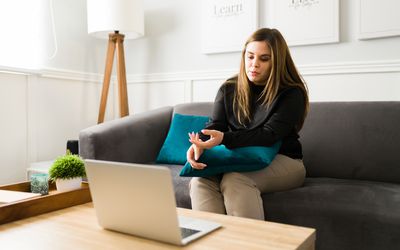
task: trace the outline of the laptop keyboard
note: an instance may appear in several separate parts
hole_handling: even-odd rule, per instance
[[[180,226],[181,232],[182,239],[183,238],[185,238],[190,236],[196,233],[200,232],[200,231],[192,229],[181,227]]]

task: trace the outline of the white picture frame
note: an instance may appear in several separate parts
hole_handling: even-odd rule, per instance
[[[339,0],[270,0],[270,3],[267,18],[269,21],[271,27],[277,29],[281,32],[289,46],[294,46],[318,44],[333,43],[339,42]]]
[[[258,0],[201,0],[202,34],[202,53],[207,54],[241,51],[246,40],[258,27]]]
[[[358,36],[359,40],[364,40],[369,39],[389,37],[396,36],[400,36],[400,19],[398,15],[400,7],[400,2],[397,0],[358,0],[357,5],[358,3]]]

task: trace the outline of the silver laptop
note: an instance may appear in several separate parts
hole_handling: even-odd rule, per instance
[[[165,167],[137,164],[133,164],[92,160],[85,160],[87,175],[92,197],[98,220],[99,225],[106,229],[174,244],[179,245],[184,245],[220,227],[217,223],[192,218],[177,216],[176,206],[171,175],[169,169]]]

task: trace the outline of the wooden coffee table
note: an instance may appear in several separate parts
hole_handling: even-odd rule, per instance
[[[84,204],[25,219],[6,224],[0,226],[0,240],[1,248],[8,249],[219,249],[241,249],[314,249],[315,237],[315,229],[249,219],[189,210],[178,208],[178,214],[211,220],[221,223],[221,228],[183,247],[176,246],[102,229],[98,224],[92,202]]]

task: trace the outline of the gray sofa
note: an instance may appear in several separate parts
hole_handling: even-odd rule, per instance
[[[317,228],[316,248],[337,250],[342,249],[386,249],[400,249],[400,102],[322,102],[320,103],[311,103],[310,112],[301,133],[305,165],[307,170],[307,177],[303,187],[283,192],[262,194],[266,216],[265,220]],[[85,129],[80,134],[80,153],[83,158],[142,163],[153,163],[168,131],[170,122],[174,113],[202,115],[210,115],[213,103],[192,103],[168,107],[112,121]],[[179,177],[178,173],[183,166],[171,165],[170,167],[173,177],[177,206],[191,208],[188,188],[189,178]]]

